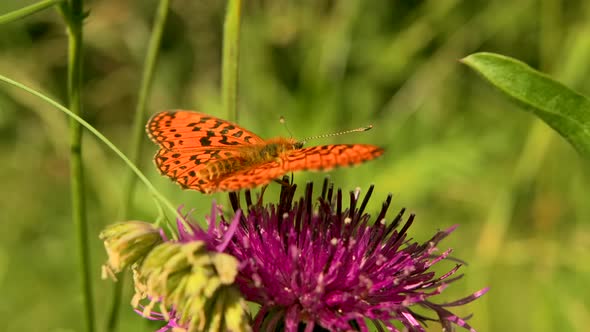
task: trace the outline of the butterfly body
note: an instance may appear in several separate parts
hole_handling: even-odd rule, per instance
[[[380,156],[384,151],[376,146],[364,144],[343,144],[318,146],[303,148],[302,143],[293,139],[281,137],[265,140],[233,123],[202,113],[178,110],[161,112],[154,115],[148,122],[146,130],[151,139],[161,146],[154,159],[157,167],[162,174],[168,176],[184,188],[193,189],[206,193],[221,191],[234,191],[264,185],[290,172],[301,170],[328,170],[335,167],[355,165]]]
[[[266,142],[236,147],[238,153],[233,156],[228,156],[227,158],[216,161],[207,166],[200,172],[200,176],[212,180],[226,176],[245,168],[254,167],[270,162],[275,161],[281,163],[282,161],[281,157],[293,150],[297,149],[298,143],[292,139],[276,138]]]

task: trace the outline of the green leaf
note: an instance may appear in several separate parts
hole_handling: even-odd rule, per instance
[[[477,53],[460,60],[479,73],[493,85],[519,104],[539,117],[573,145],[576,150],[586,158],[590,158],[590,100],[584,96],[570,89],[546,75],[535,70],[526,64],[512,58],[492,53]]]

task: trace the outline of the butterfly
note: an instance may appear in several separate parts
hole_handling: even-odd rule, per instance
[[[383,155],[383,149],[377,146],[365,144],[341,144],[303,147],[303,142],[288,138],[279,137],[266,140],[234,123],[209,115],[193,111],[176,110],[157,113],[147,122],[146,129],[149,136],[160,148],[154,158],[155,163],[161,174],[170,178],[183,188],[197,190],[204,193],[211,193],[223,191],[237,191],[264,185],[288,173],[301,170],[324,171],[337,167],[356,165]]]

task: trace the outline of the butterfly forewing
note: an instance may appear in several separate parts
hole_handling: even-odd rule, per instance
[[[314,170],[319,171],[332,169],[336,167],[355,165],[378,157],[383,153],[383,149],[377,146],[364,144],[338,144],[334,145],[327,145],[304,148],[291,151],[283,157],[283,168],[288,172],[303,170]]]
[[[202,148],[214,147],[219,148],[245,145],[265,142],[261,138],[233,123],[202,113],[187,111],[166,111],[155,114],[148,122],[147,127],[147,131],[151,139],[165,149],[178,151],[183,150],[199,150]]]
[[[342,144],[336,145],[328,145],[305,148],[293,150],[280,157],[280,160],[268,162],[255,167],[238,171],[216,182],[210,183],[211,187],[209,190],[214,191],[233,191],[260,186],[291,172],[304,170],[317,171],[328,170],[342,166],[352,166],[378,157],[383,154],[383,149],[374,145],[358,144],[346,145]]]

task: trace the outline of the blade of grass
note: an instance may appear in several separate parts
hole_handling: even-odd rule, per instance
[[[169,0],[161,0],[158,7],[149,43],[143,70],[137,105],[136,104],[135,115],[133,125],[133,142],[131,147],[130,158],[133,164],[138,165],[142,154],[143,142],[145,135],[145,123],[147,119],[146,108],[153,81],[153,77],[166,21],[169,7]],[[135,175],[130,169],[124,192],[125,199],[122,212],[123,219],[127,218],[133,197],[133,193],[137,180]]]
[[[0,16],[0,24],[9,23],[20,19],[29,16],[63,2],[66,0],[44,0],[26,7],[16,10]]]
[[[133,126],[133,130],[132,143],[130,155],[131,162],[135,165],[139,165],[143,146],[142,142],[145,134],[146,106],[152,85],[154,73],[168,12],[169,6],[169,0],[160,0],[153,26],[143,70],[137,105],[135,111]],[[124,279],[121,278],[118,282],[114,283],[110,313],[108,317],[106,331],[115,331],[118,323],[118,316]],[[127,220],[129,217],[129,213],[133,200],[137,178],[132,169],[129,169],[126,183],[123,192],[124,199],[121,214],[121,220]]]
[[[222,66],[222,92],[221,90],[223,110],[229,120],[238,122],[237,104],[239,48],[241,11],[242,0],[229,0],[226,13],[224,27]]]
[[[26,86],[20,83],[10,79],[0,74],[0,80],[25,91],[41,99],[77,121],[111,150],[128,166],[153,195],[157,201],[163,204],[169,212],[184,221],[184,218],[168,200],[160,193],[140,170],[126,157],[124,153],[120,150],[108,139],[90,124],[68,109],[57,102],[41,93]],[[190,231],[188,225],[184,226]]]

